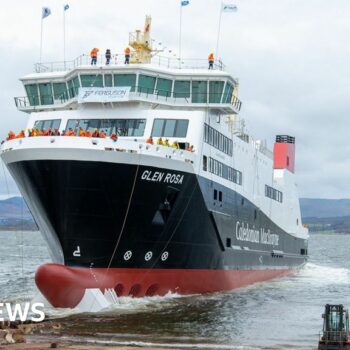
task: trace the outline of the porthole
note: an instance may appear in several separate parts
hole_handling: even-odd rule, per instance
[[[153,255],[154,254],[150,251],[148,251],[145,255],[145,260],[147,261],[151,260],[151,259]]]
[[[126,251],[124,255],[124,259],[125,261],[130,260],[130,259],[132,256],[132,251],[128,250],[130,251]]]
[[[162,253],[161,258],[162,261],[166,261],[168,259],[169,253],[166,251]]]

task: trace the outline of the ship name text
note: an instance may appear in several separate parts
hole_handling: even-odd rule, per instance
[[[251,228],[248,223],[240,223],[238,220],[236,223],[236,236],[237,240],[241,241],[245,241],[255,243],[259,243],[268,245],[279,246],[279,235],[271,233],[270,229],[265,230],[264,228],[256,229],[255,227]]]
[[[145,181],[155,182],[159,182],[175,184],[182,184],[184,179],[184,175],[176,174],[172,173],[168,173],[155,171],[146,170],[141,174],[141,179]]]

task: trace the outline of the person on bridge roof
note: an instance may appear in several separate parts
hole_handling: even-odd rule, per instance
[[[96,65],[97,61],[97,57],[99,50],[98,48],[93,48],[90,53],[91,59],[91,65]]]
[[[126,47],[124,51],[125,55],[125,62],[123,63],[128,64],[130,63],[130,52],[131,52],[129,47]]]
[[[213,70],[214,59],[214,55],[213,52],[211,52],[208,57],[209,68],[207,69],[212,70]]]

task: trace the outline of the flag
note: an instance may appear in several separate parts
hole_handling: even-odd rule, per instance
[[[228,3],[228,4],[223,3],[222,6],[222,11],[225,12],[236,12],[238,9],[236,5],[232,3]]]
[[[189,5],[189,0],[182,0],[181,2],[181,6],[185,6]]]
[[[67,11],[69,8],[69,4],[66,4],[64,7],[64,11]]]
[[[42,10],[42,19],[43,19],[47,17],[51,14],[51,12],[50,8],[47,7],[43,7]]]

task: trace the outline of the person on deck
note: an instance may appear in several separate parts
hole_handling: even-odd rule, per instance
[[[179,145],[178,141],[175,140],[172,144],[171,147],[178,149],[180,148]]]
[[[25,136],[25,132],[23,128],[20,132],[21,133],[19,133],[14,137],[17,138],[24,138]]]
[[[213,70],[214,60],[214,54],[211,52],[208,57],[209,68],[207,69],[212,70]]]
[[[86,130],[85,133],[85,137],[92,137],[92,135],[90,131],[91,130]]]
[[[163,143],[164,146],[170,147],[169,141],[167,138]]]
[[[111,53],[110,49],[107,49],[105,55],[106,61],[106,65],[109,65],[110,64],[111,54]]]
[[[148,144],[152,144],[153,145],[154,144],[153,139],[151,136],[146,140],[147,145]]]
[[[82,127],[79,127],[78,134],[78,136],[83,137],[85,136],[85,132]]]
[[[125,62],[123,63],[128,64],[130,63],[130,48],[128,47],[126,47],[125,51],[124,49],[125,57]]]
[[[159,139],[158,137],[157,144],[158,145],[163,145],[163,141],[161,137]]]
[[[102,138],[106,138],[106,134],[102,129],[99,133],[99,137]]]
[[[112,133],[110,136],[110,140],[111,138],[115,143],[118,139],[118,135],[116,133]]]
[[[97,63],[97,57],[99,50],[98,48],[93,48],[91,51],[90,55],[91,57],[91,65],[96,65]]]
[[[16,134],[12,131],[11,130],[8,134],[8,137],[6,138],[7,142],[9,140],[15,139],[16,138]]]

